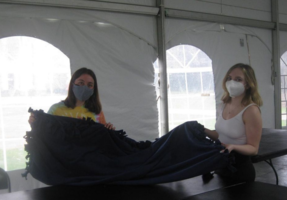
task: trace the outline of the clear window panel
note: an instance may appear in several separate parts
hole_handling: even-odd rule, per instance
[[[282,124],[281,122],[282,127],[286,127],[287,122],[286,124],[287,119],[285,114],[283,115],[282,116]]]
[[[198,54],[194,54],[196,55],[196,59],[193,59],[193,62],[190,63],[190,67],[211,67],[212,65],[211,59],[202,51],[198,49],[196,49],[200,51],[196,52],[198,51],[194,52]]]
[[[286,101],[282,102],[281,103],[281,114],[284,115],[282,114],[287,114],[287,112]]]
[[[286,128],[286,120],[287,122],[286,116],[287,112],[286,110],[287,102],[286,104],[287,98],[287,52],[285,52],[281,57],[280,62],[281,84],[281,114],[282,118],[281,125]]]
[[[4,139],[4,127],[5,129],[4,125],[4,121],[3,114],[2,115],[1,113],[3,113],[2,108],[0,107],[0,140],[3,139]],[[0,100],[1,102],[1,97]]]
[[[201,87],[202,89],[201,81],[200,72],[196,72],[192,73],[188,73],[186,74],[187,78],[188,93],[201,93]]]
[[[170,92],[173,94],[177,94],[186,93],[186,87],[185,78],[185,74],[183,73],[172,73],[174,74],[169,74],[169,84]]]
[[[286,88],[287,88],[287,75],[282,76],[284,77],[283,81],[284,79],[283,83],[283,87]],[[281,85],[282,85],[282,84],[281,83]]]
[[[207,67],[211,67],[212,65],[211,59],[202,51],[196,47],[188,45],[180,45],[184,47],[185,57],[185,66],[192,67],[190,68]]]
[[[28,37],[17,36],[0,39],[0,110],[0,126],[1,154],[3,160],[2,167],[6,170],[13,170],[25,167],[26,159],[25,157],[26,153],[24,149],[25,139],[22,137],[31,129],[28,121],[29,115],[28,111],[29,107],[35,110],[41,109],[46,112],[52,104],[56,103],[64,99],[67,94],[68,85],[70,78],[70,62],[68,57],[52,45],[44,41],[34,38]]]
[[[52,79],[52,85],[51,83],[52,89],[52,93],[56,95],[59,95],[66,96],[69,84],[70,78],[70,74],[64,73],[54,73]]]
[[[176,113],[171,113],[170,116],[171,119],[173,119],[171,123],[169,123],[169,129],[172,130],[172,129],[186,121],[187,121],[188,117],[188,114]]]
[[[187,102],[186,98],[170,98],[170,102],[172,106],[172,109],[183,110],[188,109],[188,100]]]
[[[287,75],[287,52],[285,52],[281,57],[280,61],[281,75]]]
[[[183,68],[184,66],[184,62],[185,62],[184,58],[183,49],[181,47],[177,46],[176,47],[172,47],[174,48],[168,50],[166,55],[167,63],[167,67],[170,68]]]
[[[180,113],[181,112],[176,112],[174,113],[173,114],[174,122],[178,122],[183,123],[181,122],[185,120],[188,119],[188,113],[184,114]]]
[[[283,91],[283,97],[285,102],[287,99],[287,89],[283,89],[284,93]],[[282,99],[282,98],[281,97],[281,99]]]
[[[213,76],[212,67],[212,60],[202,51],[195,46],[187,45],[179,45],[167,50],[167,69],[169,81],[168,85],[169,89],[168,109],[169,117],[169,128],[171,129],[187,121],[191,121],[192,120],[201,122],[205,127],[214,129],[216,114]],[[155,88],[158,92],[157,81],[157,74],[158,70],[157,61],[154,63],[155,73]]]
[[[11,100],[9,104],[3,105],[2,106],[2,112],[4,120],[3,119],[4,126],[3,130],[5,134],[5,139],[18,138],[23,138],[23,137],[26,133],[26,131],[28,127],[28,115],[29,117],[28,110],[29,106],[22,106],[18,104],[18,105],[15,103],[16,99],[14,98],[7,98]]]
[[[193,113],[199,113],[200,115],[200,110],[204,109],[203,108],[203,104],[201,95],[191,95],[188,99],[189,104],[189,108],[192,110],[191,112],[192,114],[192,111],[194,111]],[[199,114],[194,115],[196,116]]]
[[[281,101],[286,101],[285,89],[281,89]]]
[[[216,105],[215,98],[215,96],[213,95],[209,95],[211,96],[203,96],[202,98],[204,105],[204,109],[207,110],[214,110]],[[216,113],[210,112],[214,114],[211,115],[213,115]]]
[[[215,126],[216,120],[215,118],[202,118],[204,119],[199,119],[198,122],[202,124],[204,124],[205,127],[212,130],[215,130]]]
[[[284,88],[285,86],[285,76],[282,75],[281,78],[281,88]]]
[[[5,143],[4,145],[4,140],[0,139],[0,166],[3,170],[5,168],[5,164],[4,160],[5,162],[4,156],[5,150],[4,152],[4,147]],[[1,132],[1,128],[0,130]]]
[[[167,61],[168,59],[167,66],[169,68],[182,68],[183,67],[182,64],[183,63],[181,63],[177,60],[175,60],[171,55],[170,57],[167,53]]]
[[[203,93],[208,93],[206,94],[214,93],[214,85],[213,76],[212,72],[202,72],[202,79],[203,85],[202,83],[203,87]]]

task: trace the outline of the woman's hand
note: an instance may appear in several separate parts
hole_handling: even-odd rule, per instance
[[[206,135],[207,136],[211,139],[215,141],[216,140],[218,139],[218,133],[214,130],[210,130],[206,128],[204,128],[204,132]]]
[[[230,153],[234,150],[234,145],[230,144],[226,144],[222,143],[220,144],[226,148],[220,151],[220,153],[222,153],[227,149],[229,154]]]
[[[35,122],[35,117],[33,113],[31,113],[29,118],[28,121],[28,122],[30,125]]]
[[[114,128],[113,124],[109,123],[107,123],[104,125],[107,129],[114,130],[115,130],[115,126]]]

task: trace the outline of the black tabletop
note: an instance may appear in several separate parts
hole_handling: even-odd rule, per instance
[[[85,200],[94,199],[102,199],[109,200],[113,199],[138,200],[156,200],[160,199],[171,200],[175,200],[182,199],[205,192],[215,190],[220,188],[227,187],[238,184],[238,183],[231,181],[227,179],[225,180],[221,178],[216,175],[210,178],[206,177],[200,176],[185,180],[163,184],[154,185],[146,186],[131,186],[109,185],[80,186],[54,186],[25,191],[14,192],[0,195],[0,200],[52,200],[76,200],[81,199]]]
[[[270,129],[264,128],[262,132],[262,136],[258,153],[259,154],[251,158],[254,163],[266,160],[285,155],[287,154],[287,130],[279,129]]]
[[[81,200],[79,199],[87,200],[106,199],[111,200],[115,199],[136,200],[156,200],[160,199],[171,200],[178,200],[182,199],[187,200],[212,200],[216,199],[221,200],[258,200],[256,199],[265,200],[286,200],[287,194],[287,187],[269,184],[267,183],[254,182],[252,183],[242,183],[209,191],[199,194],[192,195],[189,191],[189,187],[192,191],[192,184],[187,188],[182,187],[182,185],[177,183],[177,187],[172,188],[163,185],[145,186],[116,186],[109,185],[87,186],[83,187],[75,186],[57,186],[35,189],[36,190],[23,191],[0,195],[0,200],[74,200]],[[201,182],[196,185],[201,186]]]
[[[287,198],[287,188],[282,186],[275,185],[264,183],[256,182],[252,182],[254,183],[247,183],[234,186],[228,188],[220,189],[193,196],[191,196],[185,199],[186,200],[241,200],[286,200]]]

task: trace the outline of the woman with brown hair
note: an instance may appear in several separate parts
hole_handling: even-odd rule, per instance
[[[80,68],[73,74],[69,84],[68,95],[65,100],[55,104],[50,107],[48,114],[82,119],[85,118],[90,118],[94,121],[105,125],[106,128],[111,129],[115,129],[111,123],[106,123],[106,122],[99,96],[97,81],[96,77],[93,71],[89,69],[85,68]],[[29,119],[30,124],[34,122],[34,117],[32,113]]]

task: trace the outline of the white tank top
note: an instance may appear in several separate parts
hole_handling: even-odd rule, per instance
[[[252,103],[247,106],[240,112],[235,116],[232,118],[227,120],[223,119],[222,115],[224,108],[219,115],[215,125],[216,132],[220,135],[218,139],[223,143],[228,144],[235,144],[242,145],[247,143],[247,140],[245,130],[245,126],[243,121],[242,116],[245,110],[249,107],[257,104]]]

